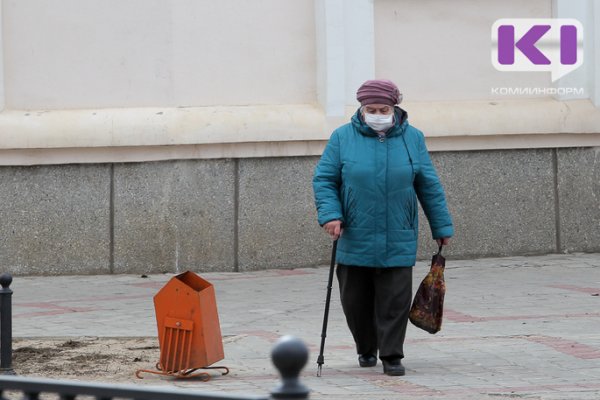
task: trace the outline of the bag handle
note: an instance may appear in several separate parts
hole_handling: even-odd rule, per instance
[[[440,244],[439,247],[438,251],[436,255],[439,256],[441,256],[442,248],[443,248],[443,244]]]

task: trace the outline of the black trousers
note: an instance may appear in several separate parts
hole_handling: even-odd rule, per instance
[[[379,357],[383,359],[404,358],[403,348],[412,298],[412,267],[402,267],[380,268],[351,266],[339,264],[337,270],[341,301],[348,325],[355,341],[358,354],[371,354],[376,355],[379,350]]]

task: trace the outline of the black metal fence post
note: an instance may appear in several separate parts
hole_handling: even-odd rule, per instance
[[[0,290],[0,374],[7,375],[16,375],[12,367],[12,296],[13,292],[9,287],[12,282],[12,276],[7,273],[0,274],[0,285],[3,287]]]
[[[272,361],[276,368],[280,373],[282,382],[276,388],[271,391],[271,397],[274,399],[309,399],[309,390],[305,385],[300,382],[299,378],[301,370],[305,366],[308,359],[308,349],[304,343],[298,338],[291,336],[284,336],[278,342],[273,349],[271,355]]]

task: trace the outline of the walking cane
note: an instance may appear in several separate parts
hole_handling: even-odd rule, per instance
[[[333,278],[334,271],[336,258],[337,240],[334,240],[332,248],[332,252],[328,283],[323,322],[321,338],[320,351],[317,361],[318,366],[317,377],[321,377],[322,367],[324,363],[324,350],[327,327],[328,318],[331,295]]]

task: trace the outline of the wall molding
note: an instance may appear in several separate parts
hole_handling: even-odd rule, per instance
[[[193,159],[232,159],[309,156],[320,156],[327,142],[326,140],[306,141],[212,144],[156,146],[65,148],[31,149],[0,149],[0,166],[20,166],[43,165],[146,162]],[[429,151],[434,152],[548,148],[600,147],[600,133],[589,134],[565,133],[556,134],[472,135],[468,136],[428,137],[427,144]]]
[[[123,162],[151,159],[194,158],[267,157],[307,155],[320,154],[322,142],[327,140],[334,128],[349,121],[356,109],[353,105],[345,107],[345,116],[332,119],[317,105],[279,105],[265,106],[170,108],[153,108],[37,111],[9,110],[0,113],[0,165],[12,165],[37,163],[43,153],[52,158],[52,163],[61,163],[61,156],[65,157],[64,162],[90,157],[95,160]],[[522,147],[519,143],[526,142],[535,147],[588,146],[600,132],[600,109],[594,107],[590,100],[559,101],[551,98],[527,100],[407,103],[402,105],[408,112],[411,124],[424,132],[436,151],[498,148],[497,142],[509,143],[504,148]]]

